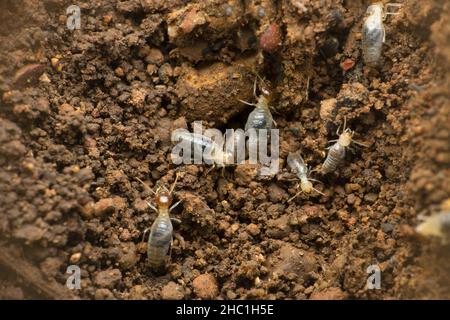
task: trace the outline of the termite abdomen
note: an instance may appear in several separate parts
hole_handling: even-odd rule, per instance
[[[321,169],[322,173],[325,174],[335,171],[342,162],[345,157],[346,151],[346,147],[336,142],[336,143],[332,145],[324,162]]]
[[[253,111],[249,115],[245,127],[246,132],[250,128],[259,129],[271,129],[273,122],[273,118],[269,109],[268,102],[266,98],[262,96],[260,96],[256,105]]]
[[[167,262],[168,258],[168,254],[172,241],[173,226],[168,215],[161,215],[157,217],[152,226],[148,241],[147,256],[150,267],[156,270],[160,270],[164,268]]]
[[[363,26],[362,33],[362,44],[363,58],[366,65],[374,67],[378,65],[381,57],[382,48],[385,37],[385,29],[383,23],[383,9],[382,4],[375,4],[368,7],[367,12],[369,15],[366,19]]]

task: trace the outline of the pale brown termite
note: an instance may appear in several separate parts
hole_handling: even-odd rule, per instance
[[[322,192],[314,188],[311,181],[315,181],[320,182],[320,181],[313,179],[309,178],[310,171],[304,160],[298,151],[294,153],[289,153],[287,159],[287,163],[290,168],[297,176],[300,180],[300,191],[288,200],[288,202],[292,201],[295,198],[302,193],[310,194],[314,191],[322,195],[324,195]]]
[[[416,227],[416,231],[420,234],[426,237],[433,236],[440,238],[442,242],[447,243],[450,241],[450,211],[448,212],[442,212],[431,216],[424,219],[424,221]]]
[[[398,14],[396,13],[387,11],[389,7],[398,7],[402,4],[393,3],[389,3],[384,6],[383,3],[379,2],[369,6],[367,10],[367,17],[363,25],[362,32],[362,50],[364,63],[372,68],[378,66],[381,58],[383,43],[385,42],[386,34],[383,22],[388,14]]]
[[[170,190],[163,186],[158,187],[156,191],[154,191],[146,185],[143,181],[138,178],[135,178],[140,182],[154,194],[154,200],[156,207],[147,201],[148,206],[159,214],[150,228],[145,229],[143,235],[143,241],[147,232],[150,231],[147,247],[147,259],[150,267],[156,272],[163,270],[170,259],[170,250],[173,240],[173,228],[171,220],[177,221],[176,219],[170,218],[170,212],[182,202],[180,201],[172,205],[173,199],[172,194],[178,178],[178,174]],[[183,239],[180,239],[182,246],[184,245]]]
[[[367,145],[357,141],[353,139],[354,131],[346,127],[346,118],[344,118],[344,124],[343,131],[340,135],[338,127],[336,134],[340,137],[336,140],[332,140],[329,142],[336,142],[328,148],[329,150],[328,154],[321,168],[321,173],[326,174],[335,171],[342,163],[346,154],[346,150],[351,147],[349,146],[353,143],[366,147]]]
[[[277,125],[276,124],[272,116],[269,105],[271,93],[268,89],[263,86],[261,88],[261,93],[258,97],[256,94],[257,79],[255,79],[253,91],[254,96],[257,100],[256,104],[250,103],[242,100],[238,100],[245,104],[256,107],[249,115],[246,122],[245,127],[245,132],[249,129],[271,129],[273,124]],[[264,81],[261,79],[262,83]]]
[[[189,142],[193,147],[201,152],[205,151],[208,155],[207,159],[211,161],[213,165],[213,169],[217,165],[219,168],[223,168],[227,165],[233,163],[233,156],[232,152],[228,150],[224,150],[224,146],[220,146],[210,138],[206,136],[201,134],[191,133],[187,131],[180,131],[175,134],[174,139],[176,141],[184,140]]]

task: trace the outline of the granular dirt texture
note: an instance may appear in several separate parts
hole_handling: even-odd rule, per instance
[[[136,0],[105,0],[79,1],[81,29],[70,30],[67,25],[69,0],[20,1],[0,0],[0,299],[8,299],[368,299],[450,298],[450,247],[437,239],[420,237],[414,230],[422,218],[450,208],[450,2],[437,0],[404,0],[397,14],[385,18],[386,37],[379,68],[365,67],[361,54],[361,30],[369,1],[258,0],[164,1]],[[258,176],[258,166],[247,163],[219,170],[206,165],[176,165],[171,162],[171,132],[182,127],[191,130],[193,121],[202,121],[204,128],[243,128],[252,108],[238,100],[256,103],[252,88],[258,74],[271,87],[270,107],[280,133],[280,172],[272,177]],[[147,248],[141,237],[158,215],[145,203],[154,197],[136,178],[153,188],[159,185],[171,186],[178,174],[173,201],[183,201],[170,215],[176,219],[170,259],[164,272],[154,272],[147,263]],[[313,171],[314,185],[321,193],[301,194],[292,201],[286,201],[299,192],[286,165],[287,153],[299,150],[310,168],[319,168],[326,156],[326,149],[344,120],[355,133],[354,139],[367,146],[356,146],[336,171],[323,176]],[[78,265],[81,272],[81,289],[69,290],[66,285],[69,265]],[[367,269],[374,264],[382,273],[380,290],[369,290]]]

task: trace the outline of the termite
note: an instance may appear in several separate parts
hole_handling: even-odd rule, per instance
[[[334,140],[330,140],[330,142],[335,142],[332,146],[328,147],[329,151],[327,156],[321,168],[321,173],[326,174],[335,171],[338,167],[343,161],[346,154],[346,150],[351,147],[349,146],[353,143],[366,147],[368,147],[367,145],[357,141],[353,139],[354,132],[350,128],[346,128],[346,119],[344,116],[344,123],[343,132],[339,135],[340,125],[335,133],[340,137]]]
[[[144,241],[146,233],[150,230],[147,247],[147,257],[149,265],[153,270],[158,271],[163,270],[170,259],[170,251],[173,241],[173,226],[171,220],[180,222],[180,221],[169,216],[170,212],[182,202],[179,201],[172,205],[173,199],[172,194],[179,176],[177,175],[173,184],[169,191],[164,185],[163,187],[159,186],[156,191],[154,191],[138,178],[135,178],[140,182],[149,190],[153,193],[155,197],[154,199],[156,206],[147,201],[148,206],[155,211],[158,215],[151,227],[144,230],[142,241]],[[181,245],[184,246],[184,242],[181,238],[180,241]]]
[[[366,65],[372,67],[376,67],[379,63],[381,56],[383,43],[385,42],[386,34],[383,22],[388,14],[398,14],[395,12],[389,12],[388,7],[398,7],[402,4],[394,3],[388,3],[383,8],[383,3],[379,2],[369,6],[367,10],[367,17],[363,25],[362,32],[362,45],[363,59]]]
[[[425,218],[423,222],[416,227],[416,231],[420,234],[426,236],[435,236],[440,238],[444,243],[448,242],[447,240],[450,240],[450,211],[448,212],[444,212]],[[449,238],[447,239],[445,234],[446,230],[448,232]]]
[[[291,170],[297,175],[300,180],[300,191],[288,200],[288,202],[292,201],[295,198],[302,193],[310,194],[313,190],[314,191],[322,195],[324,195],[322,192],[314,188],[311,181],[315,181],[320,182],[320,181],[313,179],[309,178],[310,171],[304,160],[298,151],[294,153],[289,153],[287,159],[287,163]]]
[[[271,129],[274,123],[276,127],[276,124],[272,116],[270,109],[269,103],[271,94],[268,89],[261,86],[261,94],[258,96],[256,95],[257,79],[255,79],[253,91],[254,96],[257,100],[256,104],[247,102],[239,99],[239,101],[245,104],[256,107],[249,115],[246,122],[245,127],[245,131],[252,128],[257,129]]]
[[[232,151],[224,150],[224,146],[221,146],[209,137],[201,134],[186,132],[188,131],[181,131],[175,133],[174,137],[174,141],[178,141],[183,140],[188,141],[195,149],[200,150],[201,153],[205,152],[206,157],[213,162],[213,167],[217,166],[223,168],[228,164],[233,163],[233,155]]]

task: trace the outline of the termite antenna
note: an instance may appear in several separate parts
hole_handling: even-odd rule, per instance
[[[179,175],[178,171],[176,174],[175,180],[171,187],[169,191],[169,194],[173,194],[172,193],[176,185]]]
[[[216,165],[215,162],[214,162],[212,166],[207,170],[205,174],[206,176],[214,169]]]
[[[152,229],[150,228],[146,228],[143,233],[142,239],[141,242],[144,242],[146,233]]]
[[[309,96],[310,82],[310,77],[309,75],[307,80],[306,87],[306,94],[305,96],[307,102],[309,100]]]
[[[389,11],[388,8],[396,8],[394,9],[398,10],[398,8],[402,7],[402,4],[400,3],[387,3],[386,5],[385,3],[384,17],[382,18],[386,18],[387,15],[397,15],[400,13],[396,11]]]
[[[358,145],[365,147],[369,147],[369,145],[358,141],[357,140],[353,140],[352,138],[352,142]]]
[[[322,195],[323,196],[325,196],[325,194],[317,189],[313,187],[312,190],[313,190]]]
[[[137,177],[134,178],[141,183],[141,185],[142,183],[144,187],[155,195],[156,195],[157,192],[153,191],[148,185],[139,178]]]
[[[308,180],[316,182],[323,184],[325,184],[321,181],[316,179],[310,178],[308,178]]]
[[[287,203],[291,202],[293,200],[299,195],[303,192],[301,191],[299,191],[299,192],[294,195],[294,196],[289,199],[288,199]]]

